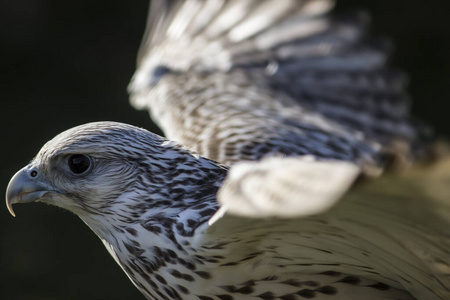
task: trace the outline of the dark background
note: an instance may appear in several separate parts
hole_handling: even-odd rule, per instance
[[[0,3],[0,52],[1,158],[3,162],[0,174],[0,184],[4,192],[11,176],[31,159],[45,142],[61,131],[88,121],[115,120],[153,129],[146,112],[138,112],[129,107],[126,90],[127,84],[134,71],[136,54],[145,23],[148,3],[144,0],[113,1],[7,0]],[[106,251],[100,241],[76,216],[57,208],[40,204],[18,205],[14,208],[18,216],[14,219],[1,204],[0,209],[0,299],[143,299]],[[341,0],[337,9],[366,8],[374,18],[373,32],[390,36],[397,46],[393,64],[409,72],[411,79],[410,91],[415,101],[413,107],[414,114],[430,122],[441,136],[449,136],[450,130],[448,96],[450,92],[450,40],[449,15],[450,1],[397,0],[393,1],[367,0]]]

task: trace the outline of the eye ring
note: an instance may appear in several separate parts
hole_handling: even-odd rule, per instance
[[[79,175],[85,173],[90,169],[92,164],[92,160],[88,155],[82,154],[74,154],[68,157],[68,166],[72,173]]]

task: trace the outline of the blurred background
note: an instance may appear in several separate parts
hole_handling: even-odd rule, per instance
[[[146,0],[112,1],[5,0],[0,3],[0,52],[1,158],[6,160],[0,171],[0,185],[3,194],[11,176],[31,160],[45,142],[60,132],[73,126],[92,121],[111,120],[134,124],[157,132],[146,112],[139,112],[129,107],[126,86],[134,71],[136,54],[145,25],[148,4]],[[56,299],[60,300],[91,299],[143,299],[106,251],[101,242],[76,216],[57,208],[39,204],[15,205],[16,219],[9,215],[1,196],[0,201],[0,299]],[[409,73],[411,79],[410,92],[414,100],[413,113],[432,124],[441,137],[450,136],[449,100],[450,90],[450,1],[443,0],[426,1],[412,0],[381,1],[377,0],[340,0],[337,10],[366,9],[373,17],[373,32],[377,35],[390,36],[397,46],[393,64]]]

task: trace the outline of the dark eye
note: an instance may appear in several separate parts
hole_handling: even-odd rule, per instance
[[[85,172],[89,169],[91,164],[91,160],[87,155],[79,154],[75,154],[71,156],[70,156],[68,160],[69,167],[72,172],[76,174],[81,174]]]

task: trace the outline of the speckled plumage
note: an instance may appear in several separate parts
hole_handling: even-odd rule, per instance
[[[111,122],[90,123],[63,132],[45,145],[33,161],[14,176],[7,190],[7,206],[20,202],[41,201],[64,208],[76,214],[97,234],[113,257],[147,299],[238,300],[349,300],[413,299],[438,300],[450,298],[450,202],[448,160],[438,165],[447,167],[433,175],[435,170],[389,176],[349,189],[361,173],[377,175],[393,160],[401,165],[426,155],[429,132],[409,116],[404,76],[387,68],[387,47],[366,37],[367,19],[365,15],[335,16],[328,14],[334,1],[324,0],[259,0],[189,1],[152,1],[149,24],[140,53],[138,68],[130,87],[132,105],[147,109],[173,142],[131,125]]]

